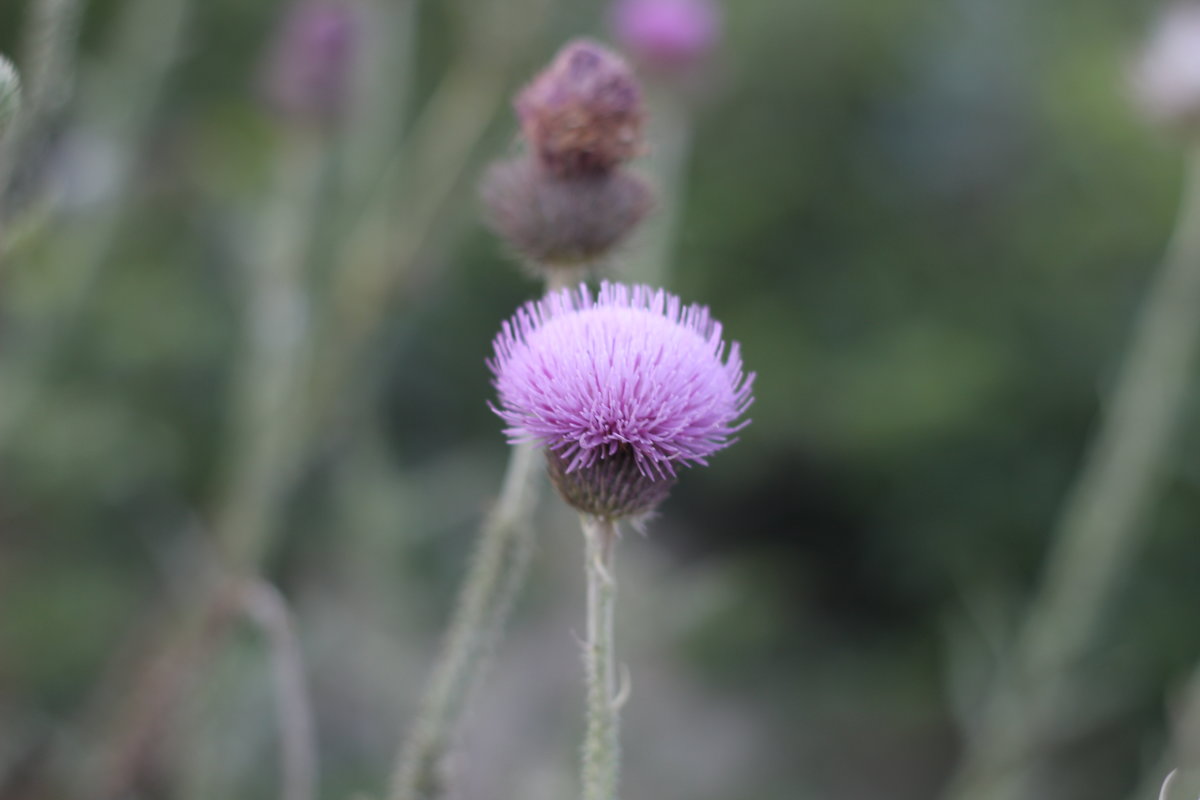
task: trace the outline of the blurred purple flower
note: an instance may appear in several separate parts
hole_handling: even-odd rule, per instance
[[[616,38],[635,59],[649,67],[665,70],[687,69],[704,60],[718,44],[721,31],[720,12],[713,0],[618,0],[612,10],[612,21]]]
[[[300,0],[291,7],[284,19],[266,66],[264,81],[268,102],[281,113],[297,120],[325,124],[339,119],[346,105],[360,33],[358,15],[347,2],[335,0]]]
[[[1156,120],[1167,124],[1191,127],[1200,126],[1200,2],[1180,2],[1166,9],[1159,19],[1133,72],[1132,83],[1137,99],[1145,112]]]
[[[707,457],[731,443],[731,436],[748,422],[736,423],[750,404],[753,375],[744,375],[738,343],[725,347],[721,324],[711,319],[707,308],[696,305],[684,307],[678,297],[644,286],[631,287],[605,282],[594,299],[587,287],[556,292],[522,307],[494,340],[495,357],[489,362],[501,403],[496,412],[506,423],[511,442],[539,441],[559,460],[564,474],[601,468],[624,454],[648,480],[672,479],[679,465],[705,464]]]

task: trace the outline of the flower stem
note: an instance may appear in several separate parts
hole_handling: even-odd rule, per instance
[[[75,45],[82,15],[80,0],[39,0],[30,7],[23,37],[20,68],[23,84],[22,110],[18,115],[13,131],[0,138],[0,201],[7,191],[21,151],[42,128],[46,119],[65,98],[72,77],[75,55]]]
[[[240,594],[245,614],[263,633],[270,655],[280,742],[281,800],[315,800],[317,783],[317,745],[312,711],[299,641],[286,599],[274,585],[262,579],[250,578]]]
[[[647,167],[659,189],[655,212],[646,222],[637,238],[638,254],[632,257],[629,273],[650,286],[668,286],[687,194],[693,135],[691,112],[686,100],[677,92],[659,85],[648,103],[655,110],[650,123],[650,137],[653,144]]]
[[[426,691],[421,700],[416,725],[400,750],[388,797],[392,800],[431,800],[445,794],[443,765],[457,726],[485,667],[489,654],[502,632],[517,592],[523,583],[532,546],[531,515],[537,496],[540,449],[531,443],[513,446],[500,498],[481,530],[470,572],[461,589],[454,614]]]
[[[1032,797],[1036,763],[1055,737],[1071,727],[1079,698],[1071,681],[1073,669],[1085,654],[1100,627],[1124,568],[1146,533],[1145,518],[1159,486],[1200,351],[1200,201],[1200,152],[1192,154],[1185,196],[1165,263],[1149,292],[1091,452],[1066,503],[1051,548],[1044,578],[1017,639],[1012,659],[984,703],[977,725],[969,733],[965,758],[946,796],[966,800],[1006,800]]]
[[[613,522],[584,515],[582,519],[585,538],[587,589],[587,634],[584,655],[587,690],[587,725],[582,757],[582,800],[616,800],[619,771],[619,700],[617,695],[614,650],[613,624],[616,584],[613,574],[613,554],[617,531]]]

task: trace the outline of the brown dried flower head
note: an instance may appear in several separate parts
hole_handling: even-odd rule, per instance
[[[566,45],[548,68],[537,76],[516,98],[515,107],[525,139],[530,149],[550,171],[564,177],[608,171],[642,153],[645,110],[641,90],[630,67],[621,57],[598,43],[586,40],[576,40]]]

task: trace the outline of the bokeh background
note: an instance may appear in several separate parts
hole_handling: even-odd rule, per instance
[[[1035,582],[1061,500],[1080,461],[1144,288],[1161,257],[1180,189],[1181,149],[1136,114],[1125,75],[1154,9],[1115,0],[807,0],[726,2],[722,45],[687,80],[649,78],[651,152],[638,168],[660,177],[665,211],[608,269],[623,280],[652,280],[713,309],[758,375],[752,426],[707,469],[690,470],[647,533],[621,542],[620,650],[634,677],[625,730],[625,797],[664,800],[924,799],[936,796],[959,750],[955,721],[971,709]],[[92,0],[84,4],[76,70],[17,169],[18,215],[0,286],[0,798],[92,797],[78,777],[137,697],[129,682],[140,647],[181,614],[213,551],[209,529],[238,444],[230,409],[246,316],[245,276],[269,227],[273,168],[298,124],[264,102],[262,67],[288,2]],[[369,294],[364,334],[343,354],[330,409],[298,441],[266,569],[294,607],[317,714],[324,798],[381,792],[395,747],[412,714],[482,515],[497,492],[506,455],[484,361],[501,320],[540,290],[484,226],[475,187],[484,165],[516,147],[509,97],[565,40],[582,34],[612,41],[602,1],[364,3],[388,56],[371,66],[376,94],[353,96],[343,126],[326,136],[318,232],[306,253],[307,285],[318,309],[331,299],[353,237],[373,224],[387,290]],[[1085,730],[1065,753],[1064,798],[1124,799],[1156,765],[1165,745],[1168,708],[1200,657],[1197,435],[1192,413],[1146,535],[1092,656],[1098,687]],[[583,723],[576,631],[582,626],[581,541],[574,518],[546,491],[532,573],[456,758],[462,800],[570,797]],[[277,796],[270,675],[260,637],[244,625],[203,664],[124,797],[264,798]],[[29,0],[0,4],[0,52],[17,55]]]

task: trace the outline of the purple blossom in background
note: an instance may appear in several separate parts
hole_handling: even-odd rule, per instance
[[[287,13],[266,66],[264,81],[267,100],[280,113],[298,120],[328,124],[338,119],[347,103],[354,60],[360,35],[358,15],[348,3],[335,0],[299,0]]]
[[[712,0],[618,0],[612,10],[612,22],[615,35],[624,48],[638,60],[649,67],[670,70],[686,69],[704,60],[716,46],[720,37],[721,29],[719,9]]]
[[[1167,8],[1160,18],[1132,75],[1133,88],[1144,111],[1159,122],[1190,127],[1200,125],[1200,2],[1181,2]]]
[[[711,319],[707,307],[683,305],[678,297],[644,286],[631,287],[605,282],[595,299],[584,285],[576,291],[562,290],[521,308],[494,340],[495,356],[489,363],[501,403],[496,412],[506,423],[511,442],[538,441],[565,463],[565,473],[592,467],[620,451],[630,454],[641,474],[651,479],[673,477],[678,466],[706,462],[707,456],[731,443],[731,436],[748,422],[736,423],[750,404],[753,375],[744,375],[738,344],[725,345],[720,324]]]

